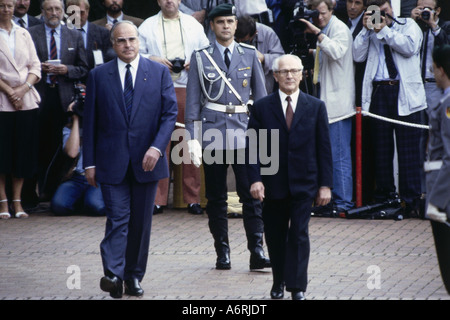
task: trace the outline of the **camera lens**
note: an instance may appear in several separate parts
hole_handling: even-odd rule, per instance
[[[427,11],[422,11],[421,14],[422,19],[425,20],[429,20],[431,16],[431,15],[430,11],[426,10]]]

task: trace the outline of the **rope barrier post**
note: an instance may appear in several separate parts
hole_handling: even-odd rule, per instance
[[[362,207],[362,111],[362,107],[356,107],[356,116],[355,120],[356,124],[356,147],[355,145],[356,150],[355,154],[356,158],[356,164],[355,162],[356,170],[356,207]]]

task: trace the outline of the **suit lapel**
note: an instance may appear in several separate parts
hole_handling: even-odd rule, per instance
[[[3,37],[0,37],[0,52],[3,53],[15,69],[18,71],[18,68],[16,62],[11,53],[8,47],[8,46],[4,40]],[[19,38],[19,35],[17,31],[16,30],[15,43],[15,47],[17,51],[19,51],[18,48],[19,48],[17,39]]]
[[[273,107],[271,109],[273,112],[276,118],[281,124],[283,128],[287,131],[288,129],[287,127],[285,115],[284,115],[281,102],[281,98],[278,91],[277,92],[276,94],[273,94],[273,102],[271,103]]]
[[[150,75],[147,64],[145,64],[143,59],[141,56],[139,63],[134,86],[133,101],[131,114],[130,119],[130,123],[134,118],[136,114],[137,110],[140,106],[140,102],[143,93],[146,89],[145,87],[147,83],[148,77]]]
[[[111,62],[111,66],[109,72],[109,78],[111,91],[114,96],[115,94],[115,101],[119,102],[118,103],[118,106],[123,115],[124,118],[127,123],[129,122],[126,110],[125,102],[123,94],[122,84],[121,84],[119,72],[117,64],[117,57],[112,64]]]
[[[303,92],[300,91],[295,111],[294,116],[291,127],[291,131],[296,125],[298,125],[300,121],[305,114],[308,110],[310,106],[308,100],[306,96]]]
[[[234,49],[234,51],[232,54],[232,58],[230,62],[230,66],[228,72],[230,72],[236,68],[241,60],[241,52],[237,49],[238,45],[236,42]],[[224,64],[225,66],[225,63]]]
[[[223,57],[220,52],[220,51],[215,44],[214,46],[214,50],[212,56],[214,60],[218,66],[221,70],[227,70],[227,68],[224,61]],[[231,63],[230,66],[231,68]]]
[[[39,57],[41,61],[45,61],[49,59],[49,56],[47,44],[47,39],[45,29],[45,24],[41,24],[39,28],[37,30],[38,37],[37,38],[38,41],[35,41],[36,50],[37,50]],[[40,39],[42,39],[42,40],[38,40]]]

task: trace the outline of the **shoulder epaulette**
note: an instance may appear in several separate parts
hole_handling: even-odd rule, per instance
[[[255,46],[244,43],[239,43],[239,45],[240,45],[247,48],[251,49],[256,50],[256,47]]]
[[[198,49],[194,51],[201,51],[205,49],[209,49],[211,46],[211,44],[210,44],[206,46]]]

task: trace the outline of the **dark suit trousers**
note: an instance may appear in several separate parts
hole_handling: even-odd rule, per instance
[[[208,164],[204,162],[205,184],[205,195],[207,199],[206,211],[209,219],[209,227],[211,232],[214,237],[226,237],[228,233],[227,206],[227,173],[229,165],[226,161],[226,156],[224,151],[220,150],[218,151],[213,151],[213,157],[215,157],[215,152],[220,152],[224,163],[220,164],[218,163]],[[262,218],[262,205],[260,201],[253,199],[250,193],[250,187],[247,175],[247,169],[245,164],[239,164],[235,151],[228,151],[234,154],[229,158],[233,160],[231,164],[235,176],[236,184],[236,190],[240,200],[243,205],[243,221],[246,234],[263,233],[264,229]]]
[[[421,197],[421,178],[420,149],[421,129],[395,124],[377,119],[373,119],[371,125],[371,135],[375,152],[376,190],[375,194],[376,200],[383,201],[388,197],[390,192],[395,192],[393,160],[394,156],[394,139],[393,134],[395,130],[398,159],[399,177],[399,192],[400,196],[406,203],[415,207],[414,202]],[[416,112],[406,116],[399,116],[397,106],[399,86],[393,86],[382,85],[378,86],[374,86],[370,111],[378,115],[410,123],[421,124],[421,112]]]
[[[263,214],[266,242],[272,266],[273,282],[279,282],[284,281],[286,286],[286,291],[306,291],[307,285],[307,271],[310,253],[310,244],[309,239],[308,226],[313,199],[308,199],[298,200],[291,197],[284,199],[276,200],[264,199]]]
[[[146,183],[138,183],[129,169],[123,181],[119,184],[115,185],[101,184],[102,192],[106,209],[106,215],[107,219],[106,224],[105,235],[100,245],[103,266],[105,275],[109,275],[113,274],[124,280],[135,278],[141,281],[145,273],[147,262],[149,249],[152,220],[153,208],[157,185],[157,181]]]
[[[442,223],[434,221],[430,221],[431,223],[433,235],[434,238],[436,251],[442,278],[446,289],[450,295],[450,227]]]

